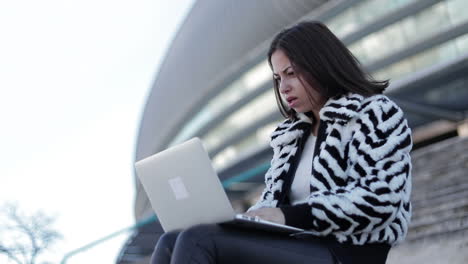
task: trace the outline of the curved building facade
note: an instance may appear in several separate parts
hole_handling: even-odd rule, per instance
[[[263,174],[268,168],[271,155],[268,145],[269,135],[282,117],[277,109],[272,86],[272,75],[266,60],[266,53],[270,40],[280,29],[306,19],[323,21],[345,43],[371,75],[378,79],[391,79],[391,84],[386,93],[404,109],[410,124],[414,131],[422,130],[438,122],[457,122],[466,118],[468,107],[468,78],[465,73],[468,69],[468,12],[464,12],[468,6],[465,0],[381,0],[357,0],[313,1],[307,0],[233,1],[200,0],[195,3],[172,43],[156,77],[144,110],[137,142],[135,161],[139,160],[196,136],[203,140],[230,198],[240,211],[248,205],[249,199],[255,199],[255,191],[263,183]],[[161,229],[156,220],[137,228],[122,250],[118,263],[146,263]],[[136,194],[135,207],[135,220],[141,222],[150,219],[154,214],[142,186],[135,177]],[[415,141],[424,144],[425,136],[419,140],[416,134]]]

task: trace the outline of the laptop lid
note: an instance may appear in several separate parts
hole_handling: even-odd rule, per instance
[[[234,219],[235,213],[216,173],[212,166],[210,159],[199,138],[194,138],[179,145],[170,148],[135,163],[136,171],[153,208],[164,230],[169,231],[183,229],[197,224],[208,223],[219,223]]]

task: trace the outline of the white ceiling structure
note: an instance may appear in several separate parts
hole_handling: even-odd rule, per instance
[[[256,59],[264,52],[269,41],[279,30],[292,23],[326,1],[298,0],[286,1],[282,0],[232,1],[202,0],[196,2],[173,41],[169,49],[157,75],[147,101],[141,122],[136,151],[136,160],[142,159],[163,149],[182,127],[184,122],[188,120],[193,116],[203,103],[208,101],[228,78]]]

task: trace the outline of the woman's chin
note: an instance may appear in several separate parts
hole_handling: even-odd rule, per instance
[[[296,113],[307,113],[313,111],[309,109],[297,108],[293,108],[293,111],[294,109]]]

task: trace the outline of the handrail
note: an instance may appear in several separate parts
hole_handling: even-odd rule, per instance
[[[157,221],[157,216],[153,215],[141,221],[140,221],[133,225],[122,229],[115,232],[104,237],[87,244],[81,247],[71,251],[65,254],[60,263],[61,264],[65,264],[68,259],[76,254],[89,249],[116,236],[136,229],[150,223]],[[224,188],[227,188],[233,184],[238,182],[245,181],[264,171],[268,169],[270,165],[268,161],[256,167],[223,181],[222,184]]]
[[[76,255],[76,254],[89,249],[103,242],[123,233],[134,230],[135,229],[157,220],[157,217],[154,215],[151,216],[129,227],[124,228],[120,230],[106,236],[102,238],[87,244],[81,247],[71,251],[65,254],[60,263],[65,264],[68,259],[72,256]]]

